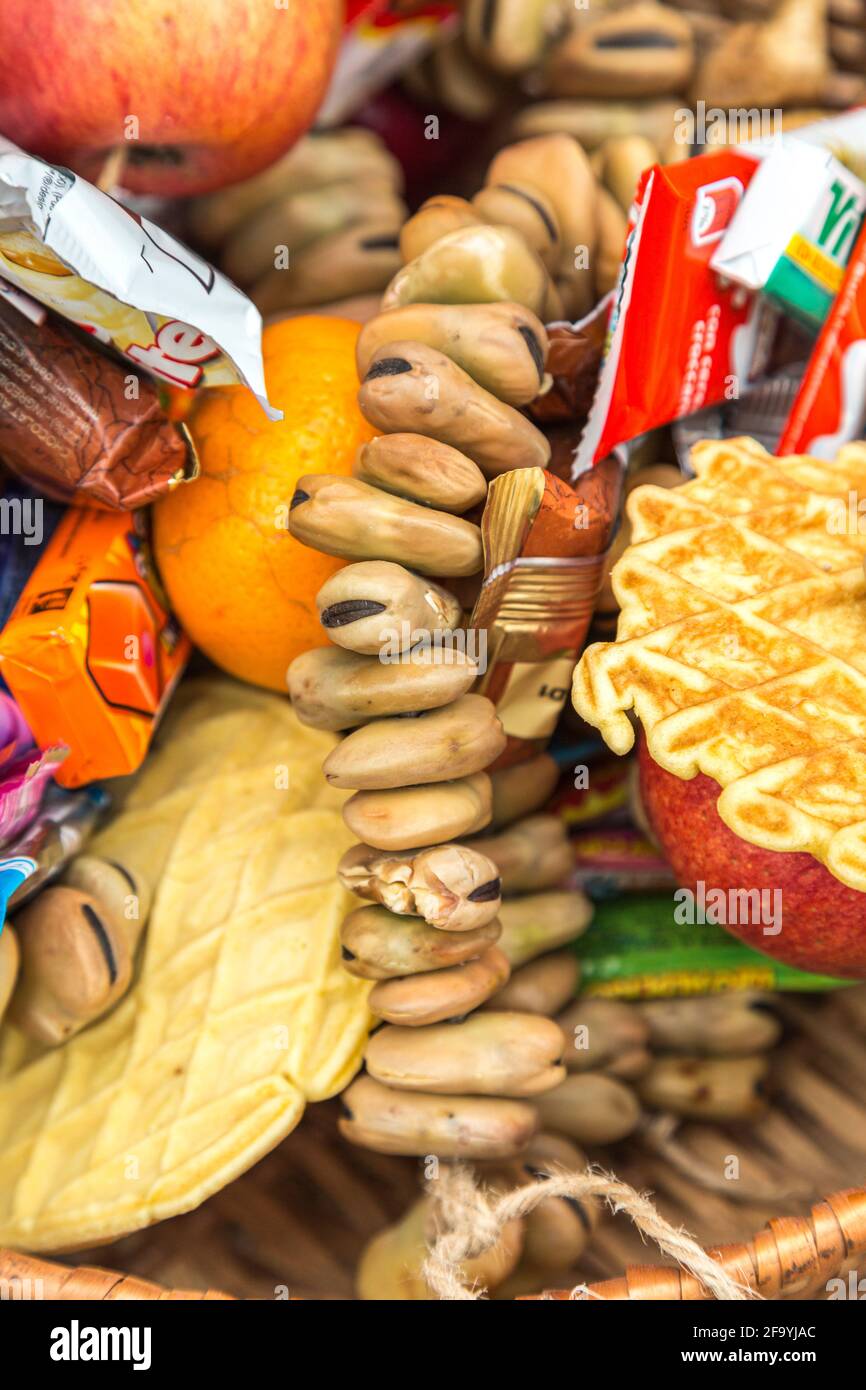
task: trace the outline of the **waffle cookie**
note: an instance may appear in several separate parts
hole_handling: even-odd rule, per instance
[[[613,588],[621,609],[616,642],[590,646],[576,669],[573,691],[575,708],[622,755],[634,744],[632,709],[644,727],[650,756],[663,768],[684,780],[703,772],[722,787],[716,809],[733,833],[764,850],[808,852],[847,887],[866,892],[866,520],[858,527],[857,498],[866,497],[866,444],[847,444],[832,463],[803,456],[775,459],[751,439],[700,442],[691,453],[697,477],[674,490],[647,485],[634,490],[627,505],[634,539],[612,572]]]
[[[337,881],[336,864],[352,839],[337,810],[344,796],[323,785],[319,767],[334,738],[300,725],[287,700],[221,679],[183,686],[142,774],[128,789],[120,814],[92,841],[94,853],[118,859],[148,879],[155,893],[138,978],[116,1010],[60,1047],[38,1053],[7,1025],[0,1039],[0,1244],[36,1249],[67,1248],[103,1241],[191,1208],[256,1162],[296,1126],[307,1102],[341,1091],[358,1068],[369,1025],[367,982],[349,976],[340,965],[339,924],[354,901]]]

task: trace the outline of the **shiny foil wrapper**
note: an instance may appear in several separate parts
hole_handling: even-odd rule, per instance
[[[545,748],[568,697],[574,666],[587,634],[602,579],[604,558],[616,525],[622,485],[622,468],[616,460],[608,459],[571,484],[542,468],[516,469],[501,475],[491,483],[481,524],[485,561],[484,579],[469,625],[486,636],[486,667],[475,689],[493,700],[509,741],[494,768],[514,765]]]
[[[48,500],[129,511],[148,504],[180,482],[196,477],[197,463],[187,431],[169,422],[161,407],[157,389],[150,380],[91,345],[83,335],[50,318],[38,325],[0,300],[0,455],[5,465]]]

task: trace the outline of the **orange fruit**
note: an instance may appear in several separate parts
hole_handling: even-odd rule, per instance
[[[328,641],[319,621],[314,597],[321,586],[345,562],[302,545],[288,531],[289,505],[299,477],[309,473],[350,474],[357,447],[375,435],[358,409],[355,346],[360,328],[356,322],[323,316],[301,316],[269,325],[262,336],[268,398],[285,413],[282,422],[269,422],[251,392],[243,386],[205,389],[188,422],[202,466],[198,479],[178,487],[154,506],[154,549],[156,562],[175,613],[193,642],[219,667],[249,682],[285,692],[287,667],[298,654]]]

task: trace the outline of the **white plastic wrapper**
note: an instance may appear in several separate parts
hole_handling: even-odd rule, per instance
[[[258,310],[241,291],[203,259],[147,219],[131,211],[71,171],[27,155],[0,136],[0,293],[23,292],[124,354],[138,368],[179,388],[243,383],[251,388],[270,419],[281,419],[281,413],[268,404],[261,350],[262,321]]]

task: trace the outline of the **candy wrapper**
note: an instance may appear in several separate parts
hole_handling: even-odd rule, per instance
[[[17,705],[10,697],[0,690],[0,767],[2,767],[4,758],[10,759],[33,744],[32,736]]]
[[[588,316],[574,324],[558,323],[547,325],[549,348],[546,370],[551,379],[551,387],[529,405],[529,413],[541,426],[567,423],[573,427],[576,422],[583,424],[591,408],[605,347],[608,317],[613,300],[613,293],[605,296]]]
[[[826,149],[799,141],[780,145],[762,161],[709,264],[720,275],[752,291],[761,291],[797,318],[821,326],[839,289],[866,210],[866,186]]]
[[[731,147],[663,168],[656,165],[643,176],[608,328],[607,348],[593,405],[576,454],[575,473],[606,457],[616,446],[658,426],[725,399],[762,368],[778,319],[777,313],[736,285],[721,286],[710,267],[711,257],[729,225],[758,164],[755,156]]]
[[[470,627],[486,633],[487,663],[476,690],[494,700],[509,743],[495,766],[509,766],[546,746],[567,697],[576,658],[586,636],[602,576],[603,558],[616,522],[622,481],[619,465],[611,459],[570,486],[548,470],[538,468],[518,469],[502,474],[491,482],[481,524],[485,565],[484,580],[471,619]]]
[[[672,893],[626,897],[597,903],[590,928],[573,948],[581,961],[581,993],[625,999],[696,995],[746,989],[813,991],[839,987],[851,982],[801,971],[761,954],[727,934],[722,927],[708,923],[680,924],[675,917],[676,905]]]
[[[866,228],[864,224],[853,252],[840,290],[809,360],[797,395],[785,424],[778,451],[782,455],[805,453],[824,459],[833,459],[843,444],[862,436],[866,419]]]
[[[29,858],[18,856],[6,858],[0,857],[0,931],[2,931],[6,916],[7,908],[12,897],[29,876],[35,873],[37,867],[35,861]]]
[[[579,832],[571,841],[575,858],[575,868],[568,885],[597,900],[607,899],[623,893],[645,893],[676,887],[673,873],[663,856],[640,832],[631,827],[607,827]]]
[[[569,831],[589,825],[625,823],[629,818],[630,764],[623,758],[605,758],[593,762],[584,779],[575,776],[574,783],[564,781],[556,792],[548,809],[551,813],[559,815]],[[571,766],[577,768],[582,764],[579,756],[572,760]],[[557,761],[561,761],[557,751]]]
[[[51,787],[36,817],[18,839],[5,850],[10,858],[26,859],[33,864],[33,871],[11,894],[8,904],[10,911],[21,907],[43,887],[59,875],[73,857],[81,851],[110,803],[110,798],[99,786],[73,792]]]
[[[267,403],[261,349],[261,317],[245,295],[205,261],[147,219],[127,209],[83,179],[66,170],[30,156],[0,137],[0,278],[122,353],[137,367],[180,388],[243,382],[251,388],[271,419],[281,418]]]
[[[52,747],[40,752],[35,750],[21,754],[4,763],[0,759],[0,847],[5,847],[31,823],[38,813],[43,796],[67,754],[65,747]]]
[[[607,345],[595,399],[576,454],[575,475],[621,445],[657,427],[735,399],[762,378],[787,326],[780,308],[768,298],[718,275],[713,268],[722,242],[737,217],[744,231],[739,240],[740,253],[760,253],[771,234],[761,217],[746,216],[748,192],[766,157],[785,150],[785,165],[827,168],[827,150],[842,161],[866,150],[866,112],[856,111],[800,128],[772,143],[756,141],[710,152],[668,167],[655,166],[644,173],[639,185],[627,245],[608,325]],[[798,232],[796,207],[792,215],[791,188],[784,189],[790,227],[789,242]],[[833,314],[850,285],[858,256],[854,251]],[[856,353],[844,389],[857,396]],[[763,276],[751,274],[748,283],[757,286]],[[824,375],[817,364],[812,379]]]
[[[176,483],[194,477],[198,468],[188,432],[167,420],[154,385],[52,318],[39,326],[0,301],[0,456],[5,464],[52,500],[130,509],[148,504]]]
[[[347,0],[346,28],[328,93],[317,115],[316,126],[329,127],[343,123],[372,95],[396,79],[402,71],[421,58],[432,45],[440,40],[444,31],[456,23],[458,6],[453,3],[425,3],[421,0]]]
[[[0,671],[40,746],[65,743],[71,752],[56,774],[61,785],[74,787],[95,779],[132,773],[143,762],[156,722],[192,650],[155,589],[143,538],[130,515],[75,508],[67,512],[42,554],[0,636]]]

